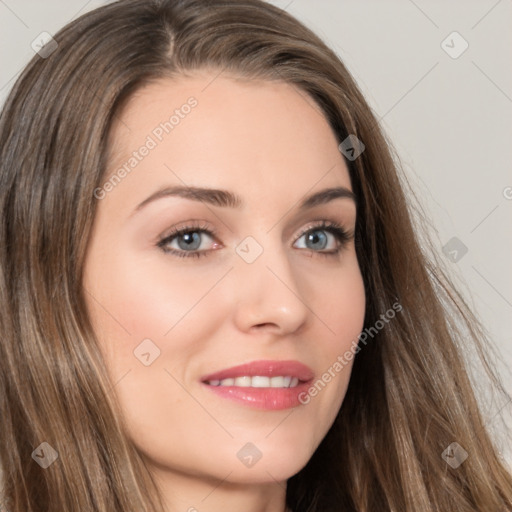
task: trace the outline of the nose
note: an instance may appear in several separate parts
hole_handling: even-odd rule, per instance
[[[275,334],[281,335],[289,333],[294,333],[304,326],[310,313],[310,309],[307,304],[307,297],[303,297],[306,283],[302,283],[300,276],[294,271],[284,248],[277,249],[266,247],[261,255],[251,263],[243,258],[238,259],[232,274],[236,289],[233,295],[235,308],[235,322],[238,328],[244,332],[267,330]]]

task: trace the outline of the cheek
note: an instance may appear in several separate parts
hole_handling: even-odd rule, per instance
[[[145,338],[161,338],[168,334],[186,318],[201,298],[215,282],[212,272],[204,275],[200,272],[183,272],[169,264],[165,257],[152,255],[147,260],[128,251],[112,250],[102,258],[98,258],[91,264],[91,275],[95,275],[90,287],[95,299],[92,304],[97,312],[97,317],[102,319],[104,324],[111,324],[113,328],[125,336],[127,334]]]
[[[114,382],[130,371],[130,380],[139,379],[141,384],[154,385],[153,379],[156,371],[149,372],[138,357],[149,352],[152,362],[151,368],[162,372],[164,368],[181,375],[190,358],[205,349],[211,335],[221,320],[218,314],[220,302],[224,302],[227,307],[227,300],[220,289],[213,289],[216,283],[228,269],[221,268],[189,271],[185,272],[173,266],[166,258],[159,255],[151,255],[150,261],[123,250],[105,249],[90,261],[84,282],[88,291],[87,295],[89,310]]]
[[[322,334],[325,352],[332,358],[345,351],[353,341],[357,340],[363,327],[366,308],[366,299],[364,285],[355,254],[351,252],[342,269],[337,273],[327,274],[320,279],[310,280],[308,284],[308,293],[313,311],[318,318],[318,332]]]
[[[303,397],[303,403],[318,409],[319,418],[323,418],[326,425],[330,425],[334,419],[343,401],[349,382],[354,360],[357,350],[359,337],[364,325],[364,320],[366,309],[366,301],[364,284],[355,255],[336,279],[331,279],[329,288],[323,292],[317,287],[311,288],[311,293],[314,298],[314,306],[320,320],[318,324],[318,345],[322,349],[316,353],[319,362],[317,366],[321,371]]]

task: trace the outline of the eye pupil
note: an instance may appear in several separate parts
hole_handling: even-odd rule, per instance
[[[178,237],[178,244],[180,247],[180,249],[187,249],[196,250],[200,245],[201,240],[198,232],[189,232],[185,233]],[[186,241],[184,246],[181,244],[181,240]],[[195,243],[197,245],[192,245]]]
[[[310,232],[307,236],[307,240],[312,242],[313,244],[317,244],[319,240],[324,242],[321,247],[311,247],[314,249],[318,249],[318,248],[322,249],[325,248],[325,243],[327,242],[327,238],[324,232],[319,230],[318,230]]]

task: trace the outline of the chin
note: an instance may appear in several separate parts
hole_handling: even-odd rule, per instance
[[[262,449],[261,459],[252,462],[249,460],[243,463],[244,456],[241,461],[238,457],[234,466],[231,459],[224,462],[223,467],[224,471],[223,478],[231,471],[228,480],[233,483],[252,483],[256,484],[281,482],[287,480],[296,474],[307,464],[313,453],[297,450],[296,446],[292,446],[284,451],[282,447],[273,449],[271,448]]]

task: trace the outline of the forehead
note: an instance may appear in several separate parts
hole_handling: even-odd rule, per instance
[[[110,156],[108,170],[110,174],[134,157],[134,153],[146,153],[137,163],[128,180],[134,189],[144,188],[148,181],[157,180],[189,185],[205,185],[221,188],[228,183],[257,195],[277,189],[282,193],[304,194],[308,189],[339,185],[350,188],[350,178],[335,135],[320,108],[305,92],[285,82],[242,79],[206,71],[185,77],[160,79],[143,87],[130,97],[115,119],[110,138]],[[139,152],[145,146],[151,149]]]

